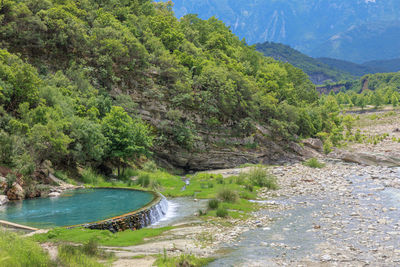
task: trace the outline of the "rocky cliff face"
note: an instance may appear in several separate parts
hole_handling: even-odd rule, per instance
[[[136,98],[139,106],[138,108],[140,116],[146,121],[153,126],[156,131],[163,131],[164,138],[161,145],[156,145],[154,149],[154,155],[160,164],[166,167],[180,168],[188,171],[191,170],[195,171],[215,169],[233,168],[246,163],[252,163],[256,164],[260,163],[267,164],[283,162],[288,162],[302,159],[306,156],[310,156],[313,152],[309,148],[301,146],[293,142],[288,142],[272,139],[269,129],[259,125],[254,125],[254,131],[246,135],[238,135],[235,125],[224,125],[216,128],[210,129],[202,119],[195,114],[187,113],[183,119],[188,118],[196,122],[196,129],[197,135],[193,147],[189,148],[176,143],[172,134],[164,130],[163,125],[175,126],[176,122],[168,118],[167,114],[169,109],[166,103],[151,101],[144,101],[143,98]]]

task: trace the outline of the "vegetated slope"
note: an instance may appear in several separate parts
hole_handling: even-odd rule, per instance
[[[289,46],[282,44],[270,42],[266,42],[262,44],[256,44],[256,49],[264,54],[265,56],[273,58],[280,61],[287,62],[303,70],[310,77],[311,81],[315,84],[321,84],[327,81],[337,81],[353,79],[357,76],[361,76],[365,74],[365,73],[360,74],[352,72],[352,76],[349,72],[342,71],[347,67],[345,64],[341,65],[336,68],[322,62],[318,59],[315,59],[304,54],[294,49]],[[347,62],[351,65],[353,63]]]
[[[320,132],[330,132],[340,124],[335,107],[327,103],[320,105],[315,87],[302,71],[290,65],[266,58],[240,40],[220,21],[213,18],[205,21],[192,14],[177,21],[169,4],[153,3],[149,0],[121,1],[62,1],[6,0],[1,3],[0,48],[0,123],[1,145],[0,162],[27,176],[34,174],[40,164],[50,159],[55,166],[123,166],[128,162],[148,154],[150,147],[155,157],[167,164],[188,169],[201,169],[231,167],[245,162],[274,161],[293,156],[288,140],[315,135]],[[147,127],[142,120],[151,125]]]
[[[332,68],[340,69],[341,70],[355,76],[362,76],[368,74],[380,72],[385,72],[380,69],[378,65],[374,65],[372,64],[368,66],[363,64],[359,64],[348,61],[330,58],[323,57],[321,58],[317,58],[316,60]]]
[[[364,76],[358,81],[346,84],[346,91],[340,91],[335,97],[338,104],[345,105],[348,107],[358,106],[359,107],[364,108],[368,105],[372,105],[376,107],[379,107],[386,104],[390,104],[396,107],[400,105],[400,73],[385,73],[369,74]]]
[[[369,61],[362,64],[362,66],[367,66],[367,67],[379,70],[379,71],[376,72],[396,72],[400,71],[400,58],[395,58],[397,59],[381,60]]]
[[[300,51],[314,57],[331,57],[359,63],[369,60],[399,58],[400,54],[398,47],[399,30],[398,26],[400,14],[399,4],[397,0],[379,0],[375,1],[363,0],[358,1],[338,0],[311,0],[307,1],[299,0],[277,0],[273,1],[241,0],[230,1],[224,0],[174,0],[174,9],[179,17],[189,13],[197,13],[201,18],[207,19],[214,15],[229,25],[234,33],[251,44],[269,41],[287,44]]]

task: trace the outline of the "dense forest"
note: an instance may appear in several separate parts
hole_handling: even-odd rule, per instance
[[[338,104],[344,107],[359,107],[363,109],[368,106],[372,106],[378,108],[384,105],[391,105],[394,107],[400,106],[400,73],[384,73],[370,74],[363,76],[360,80],[348,82],[342,86],[342,89],[336,94],[332,92],[330,95],[335,97]],[[335,87],[335,85],[333,84],[329,86]]]
[[[119,172],[127,163],[165,151],[168,156],[169,147],[177,147],[192,154],[206,150],[213,140],[204,140],[215,131],[240,138],[252,137],[257,131],[258,124],[271,130],[267,137],[285,142],[301,137],[315,136],[320,133],[340,132],[340,119],[336,108],[328,100],[321,104],[314,86],[303,71],[290,65],[267,58],[233,34],[222,22],[214,18],[202,20],[195,15],[187,15],[179,20],[173,15],[171,3],[154,3],[149,0],[2,0],[0,10],[0,164],[14,170],[18,177],[31,177],[40,165],[49,160],[55,168],[91,167],[101,169],[107,164]],[[242,149],[257,149],[249,146]]]
[[[302,69],[305,73],[309,75],[310,79],[316,84],[321,84],[327,81],[331,81],[338,82],[344,80],[350,80],[355,78],[358,74],[353,73],[347,69],[343,70],[342,66],[331,66],[322,61],[315,59],[304,54],[294,49],[289,46],[283,44],[270,42],[266,42],[261,44],[256,44],[256,49],[261,52],[267,57],[271,57],[277,60],[290,63],[296,67]]]

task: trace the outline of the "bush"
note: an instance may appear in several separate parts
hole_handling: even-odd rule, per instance
[[[104,182],[104,180],[102,176],[96,173],[93,169],[89,168],[90,169],[85,169],[82,173],[81,180],[82,178],[83,183],[88,184],[96,185],[100,183]]]
[[[325,167],[325,164],[320,162],[315,158],[312,158],[308,160],[302,163],[304,164],[302,165],[307,166],[313,168],[321,168]]]
[[[210,209],[214,210],[218,208],[219,204],[219,200],[215,199],[211,199],[210,201],[209,199],[208,205],[209,209]]]
[[[219,217],[220,217],[224,218],[228,216],[228,212],[226,208],[220,207],[219,207],[216,212],[216,216]]]
[[[123,172],[123,173],[118,176],[118,179],[124,181],[130,181],[130,178],[137,175],[138,173],[137,171],[131,168],[126,168]]]
[[[277,179],[274,175],[270,174],[266,168],[258,167],[254,168],[252,168],[248,174],[248,177],[251,184],[255,186],[264,187],[274,190],[278,189]]]
[[[87,255],[94,256],[98,255],[99,251],[98,247],[98,243],[97,243],[96,239],[93,238],[88,241],[90,242],[88,242],[82,246],[82,251]]]
[[[144,171],[151,172],[155,172],[159,169],[158,168],[155,162],[150,160],[144,163],[142,168]]]
[[[237,201],[238,200],[238,196],[237,192],[231,189],[227,188],[224,188],[218,192],[218,198],[225,202],[229,202],[233,203]]]
[[[139,185],[145,188],[149,187],[150,183],[150,175],[148,174],[140,174],[136,182]]]

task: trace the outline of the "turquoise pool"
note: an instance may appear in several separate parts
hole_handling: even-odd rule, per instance
[[[65,226],[81,224],[102,220],[134,211],[143,207],[152,201],[154,197],[151,193],[141,191],[120,189],[78,189],[64,192],[61,196],[53,198],[38,198],[15,202],[11,202],[4,206],[0,207],[0,220],[4,220],[38,228],[47,228],[57,226]]]

